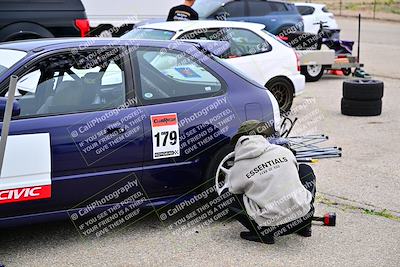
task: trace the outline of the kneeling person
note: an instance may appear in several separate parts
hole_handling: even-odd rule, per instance
[[[238,133],[232,138],[232,142],[235,146],[235,157],[234,164],[227,178],[230,192],[237,195],[238,202],[230,207],[231,215],[235,215],[237,220],[250,231],[241,233],[241,237],[248,240],[274,244],[274,237],[295,232],[306,237],[311,236],[311,222],[314,211],[313,205],[315,193],[315,176],[310,166],[303,164],[298,165],[294,154],[288,148],[272,144],[265,138],[275,134],[274,129],[265,123],[252,120],[243,123],[239,129]]]

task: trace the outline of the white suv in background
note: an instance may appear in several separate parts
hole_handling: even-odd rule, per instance
[[[232,66],[239,70],[248,77],[269,89],[277,100],[282,111],[289,111],[293,101],[293,97],[297,95],[303,91],[305,86],[305,77],[300,74],[297,55],[291,47],[263,29],[265,26],[261,24],[241,22],[204,20],[206,21],[165,22],[143,25],[134,29],[121,37],[127,39],[154,39],[161,40],[194,39],[226,41],[230,42],[230,49],[221,58]]]
[[[302,16],[304,24],[304,32],[308,32],[310,33],[317,34],[319,29],[319,25],[317,24],[321,21],[326,22],[325,26],[329,29],[335,29],[333,30],[339,29],[338,25],[334,17],[333,13],[329,12],[325,4],[305,3],[294,3],[296,6],[299,12]]]

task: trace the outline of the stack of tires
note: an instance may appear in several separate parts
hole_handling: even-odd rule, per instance
[[[374,80],[356,79],[358,80],[348,80],[343,82],[343,97],[341,103],[341,110],[342,114],[352,116],[376,116],[381,114],[382,110],[382,100],[384,88],[384,85],[382,81]]]

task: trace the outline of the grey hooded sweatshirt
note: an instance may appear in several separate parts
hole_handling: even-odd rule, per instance
[[[233,166],[230,170],[227,181],[229,187],[229,191],[234,194],[243,194],[243,199],[246,210],[249,216],[260,226],[276,226],[290,222],[306,215],[310,210],[310,204],[312,197],[311,193],[302,185],[299,178],[297,160],[291,151],[281,146],[271,144],[263,137],[259,135],[243,136],[238,140],[235,149],[235,161]]]

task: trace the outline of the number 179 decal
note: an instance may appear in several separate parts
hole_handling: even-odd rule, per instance
[[[153,154],[153,159],[176,157],[180,156],[179,131],[177,115],[178,114],[174,113],[170,114],[151,115],[151,119],[152,132]]]

